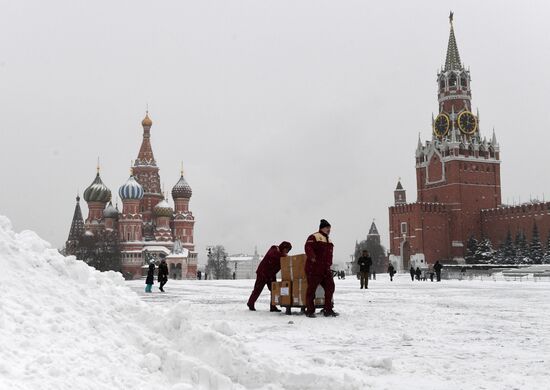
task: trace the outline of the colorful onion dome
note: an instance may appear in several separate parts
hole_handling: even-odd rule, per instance
[[[119,213],[118,209],[113,206],[111,201],[110,201],[107,207],[104,209],[103,214],[104,218],[108,218],[117,219],[119,214]]]
[[[163,199],[154,207],[153,211],[155,216],[160,217],[172,217],[173,215],[173,210],[172,208],[165,199]]]
[[[119,188],[119,195],[122,200],[139,200],[143,198],[144,192],[143,188],[136,180],[132,173],[126,183]]]
[[[149,117],[148,115],[148,111],[147,110],[145,118],[142,121],[142,126],[147,127],[151,127],[152,125],[152,121]]]
[[[85,201],[89,203],[90,202],[101,202],[105,203],[111,200],[111,192],[107,186],[103,183],[98,172],[94,180],[90,186],[85,190],[83,196]]]
[[[172,196],[174,200],[183,198],[187,199],[191,198],[192,194],[192,190],[191,188],[185,179],[182,172],[180,179],[172,189]]]

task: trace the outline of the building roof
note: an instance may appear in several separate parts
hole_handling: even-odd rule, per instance
[[[374,235],[380,235],[374,221],[372,223],[368,234],[369,236]]]
[[[402,185],[400,180],[399,179],[396,187],[396,190],[402,190],[404,189]]]

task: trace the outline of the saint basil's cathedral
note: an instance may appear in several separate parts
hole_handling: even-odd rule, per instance
[[[399,180],[394,193],[394,205],[389,208],[390,261],[401,270],[407,270],[410,266],[426,268],[438,261],[451,264],[461,264],[465,262],[468,241],[470,237],[490,240],[494,248],[498,248],[511,236],[521,235],[529,241],[538,233],[541,241],[548,242],[550,234],[550,203],[537,201],[513,206],[504,205],[501,201],[500,147],[494,131],[488,140],[481,132],[479,112],[473,113],[470,72],[461,61],[454,31],[452,12],[450,18],[450,30],[445,65],[437,75],[438,95],[438,115],[432,119],[432,138],[423,143],[419,137],[416,152],[417,201],[413,203],[407,203],[405,190]]]
[[[65,254],[78,256],[87,239],[96,238],[96,245],[114,242],[122,273],[128,278],[138,278],[142,276],[142,270],[150,259],[158,261],[161,257],[166,258],[171,278],[184,279],[196,278],[197,268],[197,256],[194,245],[194,227],[195,219],[189,207],[192,190],[184,177],[183,170],[180,177],[171,192],[174,203],[173,209],[161,190],[160,183],[159,168],[156,163],[151,144],[151,133],[152,121],[147,113],[142,122],[143,132],[142,142],[137,158],[133,164],[129,178],[117,191],[122,203],[122,211],[113,205],[111,191],[102,181],[98,167],[96,177],[83,193],[83,198],[87,203],[89,212],[87,218],[83,219],[78,197],[68,239],[65,246]]]

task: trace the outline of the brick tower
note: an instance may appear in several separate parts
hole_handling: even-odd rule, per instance
[[[175,214],[173,226],[175,238],[180,240],[183,246],[190,251],[194,251],[194,243],[193,239],[194,235],[194,228],[195,220],[193,214],[189,209],[189,204],[192,194],[192,190],[184,177],[183,167],[182,169],[180,178],[172,189],[172,195],[175,205]]]
[[[398,202],[398,188],[395,193],[395,206],[390,208],[390,252],[395,256],[399,255],[404,269],[411,263],[422,266],[441,260],[463,261],[466,241],[470,235],[481,236],[481,209],[497,208],[501,203],[500,174],[500,149],[493,130],[491,141],[481,136],[479,114],[472,113],[470,72],[461,62],[454,31],[452,12],[450,18],[450,30],[445,65],[437,75],[438,91],[438,115],[432,121],[432,138],[423,144],[419,138],[416,154],[417,203]]]

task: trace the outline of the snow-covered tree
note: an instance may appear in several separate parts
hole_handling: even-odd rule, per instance
[[[547,238],[545,254],[543,258],[543,263],[546,264],[550,264],[550,233],[549,233]]]
[[[478,248],[478,242],[474,235],[471,235],[467,242],[466,254],[465,259],[467,263],[475,263],[476,261],[476,255]]]
[[[487,264],[493,262],[494,252],[491,241],[487,238],[483,238],[478,244],[476,249],[475,256],[475,262],[478,263]]]
[[[533,264],[542,264],[543,261],[544,253],[540,239],[538,228],[536,222],[533,226],[533,230],[531,242],[529,248],[530,254],[529,256]]]
[[[522,230],[517,232],[514,244],[516,250],[515,263],[518,264],[528,264],[533,263],[529,257],[529,250],[527,240]]]
[[[221,244],[216,246],[208,249],[208,259],[206,269],[207,274],[211,275],[212,279],[230,279],[231,273],[229,267],[228,268],[227,254],[224,247]]]

